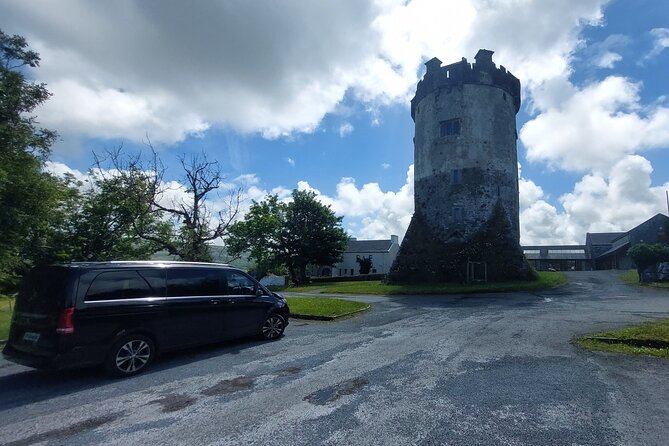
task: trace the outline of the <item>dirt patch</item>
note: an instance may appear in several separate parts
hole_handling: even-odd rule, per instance
[[[233,379],[223,380],[216,384],[202,391],[201,393],[208,396],[213,396],[233,393],[242,390],[250,389],[254,385],[255,379],[247,376],[242,376]]]
[[[319,390],[305,397],[304,400],[317,405],[324,405],[335,401],[344,396],[353,394],[369,383],[366,377],[358,377],[353,379],[342,382],[342,383]]]
[[[154,404],[158,404],[162,406],[161,409],[163,413],[168,413],[178,411],[183,409],[194,404],[197,400],[189,395],[181,394],[175,394],[171,393],[165,395],[158,399],[149,402],[147,405]]]
[[[8,446],[25,446],[48,441],[57,441],[61,442],[66,438],[93,430],[103,425],[111,422],[122,416],[124,412],[119,412],[112,414],[90,418],[63,428],[55,429],[38,434],[19,440],[7,443],[2,443]]]

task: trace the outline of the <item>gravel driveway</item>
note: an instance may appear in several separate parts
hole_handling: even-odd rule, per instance
[[[473,296],[357,297],[374,305],[371,311],[337,323],[293,320],[282,339],[273,343],[247,340],[173,354],[160,358],[147,373],[127,380],[109,380],[96,370],[53,373],[38,372],[0,360],[0,444],[26,445],[31,444],[136,444],[305,445],[328,444],[375,445],[435,444],[472,445],[666,445],[669,433],[669,360],[585,352],[569,344],[572,337],[586,333],[669,316],[669,292],[627,286],[619,282],[613,272],[570,272],[570,284],[556,290],[533,294],[515,293]]]

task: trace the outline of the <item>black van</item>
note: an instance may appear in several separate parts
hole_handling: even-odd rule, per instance
[[[134,261],[130,262],[105,262],[75,263],[35,268],[25,277],[17,298],[8,341],[3,351],[4,358],[17,363],[38,368],[69,368],[86,365],[103,365],[108,372],[118,376],[128,376],[141,372],[153,360],[155,353],[257,334],[268,340],[279,339],[288,323],[289,309],[284,297],[268,290],[242,271],[222,264],[179,262]]]

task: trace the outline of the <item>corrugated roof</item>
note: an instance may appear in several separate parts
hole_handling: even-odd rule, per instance
[[[392,240],[349,240],[347,248],[345,252],[350,253],[372,253],[376,252],[380,253],[389,251],[392,245]]]

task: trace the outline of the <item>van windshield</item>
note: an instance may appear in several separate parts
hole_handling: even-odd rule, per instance
[[[60,309],[64,308],[64,298],[68,269],[63,267],[52,266],[34,268],[24,277],[16,304],[16,311],[39,314],[51,314]]]

